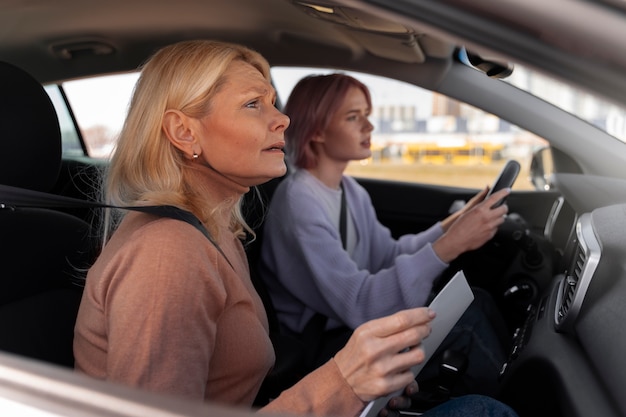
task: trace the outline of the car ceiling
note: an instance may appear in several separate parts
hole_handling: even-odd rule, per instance
[[[579,0],[436,0],[261,0],[132,0],[54,0],[0,0],[0,58],[26,69],[42,82],[61,80],[102,72],[116,72],[134,70],[154,51],[163,45],[189,38],[210,38],[243,43],[258,50],[274,65],[332,66],[378,73],[383,67],[386,75],[402,77],[406,67],[419,65],[418,85],[435,90],[449,63],[456,45],[465,45],[482,54],[505,60],[509,59],[547,70],[582,86],[590,86],[609,97],[623,102],[626,92],[626,28],[622,4],[613,0],[602,3]],[[323,13],[324,7],[331,7],[335,13]],[[390,72],[389,60],[394,61],[394,69]]]
[[[11,7],[11,13],[0,13],[0,57],[27,70],[42,82],[78,77],[104,71],[115,72],[135,69],[151,53],[163,45],[184,39],[197,38],[210,38],[243,43],[260,51],[275,65],[287,64],[306,65],[331,65],[339,63],[349,66],[351,62],[373,58],[373,63],[388,58],[411,64],[423,62],[428,55],[438,59],[449,57],[453,46],[422,35],[420,30],[360,13],[353,9],[336,7],[332,15],[295,2],[284,0],[183,0],[175,1],[134,0],[88,1],[58,0],[51,2],[46,0],[10,1],[5,7]]]
[[[581,0],[500,0],[496,2],[489,0],[320,0],[177,0],[112,0],[105,2],[93,0],[0,0],[0,58],[26,69],[42,82],[61,80],[104,72],[130,71],[136,68],[153,52],[161,46],[184,39],[211,38],[242,43],[257,49],[274,65],[333,66],[376,73],[383,67],[388,75],[403,78],[409,66],[415,74],[415,64],[420,64],[419,77],[410,81],[435,90],[451,58],[456,45],[465,45],[484,55],[494,56],[500,60],[513,60],[548,70],[582,86],[590,86],[612,99],[623,101],[626,96],[626,27],[621,3],[609,0],[603,4]],[[389,60],[394,61],[395,74],[389,72]],[[324,13],[324,7],[333,9],[333,13]]]

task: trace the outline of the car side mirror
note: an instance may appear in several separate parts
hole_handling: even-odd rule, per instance
[[[533,153],[530,165],[530,179],[537,190],[547,191],[553,187],[550,179],[554,171],[550,147],[542,147]]]

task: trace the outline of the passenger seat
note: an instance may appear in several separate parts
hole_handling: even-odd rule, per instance
[[[74,323],[82,291],[82,279],[95,257],[95,245],[89,224],[74,216],[56,210],[32,207],[14,207],[3,203],[0,189],[0,335],[0,349],[69,367],[73,366],[72,344]],[[49,97],[40,83],[24,71],[10,64],[0,62],[0,184],[29,190],[49,192],[57,180],[61,163],[61,136],[57,116]]]

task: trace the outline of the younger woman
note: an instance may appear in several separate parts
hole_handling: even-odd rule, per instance
[[[480,247],[494,236],[508,209],[506,205],[491,207],[511,190],[502,190],[486,199],[487,188],[481,191],[460,210],[422,232],[394,239],[388,229],[377,220],[376,213],[366,190],[344,172],[349,162],[371,156],[371,134],[373,127],[369,120],[372,104],[368,88],[355,78],[342,74],[304,77],[294,88],[284,109],[292,122],[286,132],[286,151],[295,171],[281,182],[273,195],[264,229],[260,273],[267,285],[280,321],[284,329],[298,335],[321,317],[325,318],[325,344],[319,348],[320,361],[325,361],[340,346],[343,325],[351,330],[366,322],[404,309],[424,306],[431,293],[434,281],[460,254]],[[440,353],[449,350],[460,351],[469,361],[461,391],[497,395],[499,372],[506,358],[508,339],[506,327],[486,291],[475,290],[475,301],[442,345]],[[422,372],[421,381],[436,377],[440,361],[436,358]]]

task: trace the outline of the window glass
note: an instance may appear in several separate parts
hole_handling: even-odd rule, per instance
[[[111,75],[71,81],[63,83],[63,88],[69,102],[86,145],[89,156],[96,158],[109,158],[121,131],[133,89],[139,74],[134,73]]]
[[[505,78],[504,81],[532,94],[582,119],[622,141],[626,143],[626,108],[619,104],[606,100],[587,91],[570,84],[564,83],[554,78],[516,63],[515,68],[510,77]]]
[[[514,185],[515,189],[536,189],[529,179],[528,170],[533,151],[541,147],[547,146],[547,142],[537,136],[493,115],[440,94],[398,81],[360,73],[346,72],[363,82],[371,91],[373,107],[370,119],[375,128],[372,134],[372,157],[366,160],[352,162],[347,169],[348,174],[358,177],[380,178],[431,184],[480,188],[492,183],[507,159],[517,159],[523,168]],[[272,74],[279,98],[283,104],[298,80],[307,75],[333,72],[318,69],[274,67]]]
[[[62,154],[65,156],[79,156],[84,155],[79,136],[77,132],[69,111],[66,106],[61,93],[57,85],[49,85],[44,87],[45,89],[51,99],[56,111],[59,121],[62,140]]]
[[[366,160],[351,162],[346,173],[358,177],[378,178],[431,184],[479,188],[492,183],[507,159],[517,159],[523,168],[514,186],[515,189],[535,189],[529,178],[530,159],[534,150],[548,145],[546,141],[495,116],[437,93],[395,80],[359,73],[347,72],[370,87],[374,107],[370,119],[375,127],[372,137],[372,157]],[[96,158],[108,158],[120,133],[138,73],[129,73],[64,82],[63,86],[90,156]],[[272,72],[280,103],[284,103],[294,85],[305,75],[333,72],[320,69],[275,67]],[[82,152],[69,113],[65,110],[68,128],[64,129],[64,147],[69,152]]]

